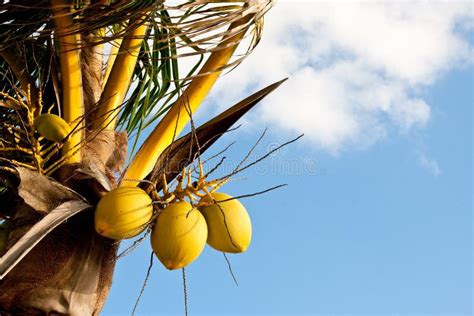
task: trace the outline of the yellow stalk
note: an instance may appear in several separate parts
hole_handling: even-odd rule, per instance
[[[67,163],[80,163],[82,156],[81,147],[84,131],[81,121],[84,114],[84,109],[81,68],[79,47],[79,34],[67,34],[72,32],[73,22],[70,10],[70,2],[62,0],[52,0],[51,3],[53,11],[59,49],[59,55],[62,86],[62,101],[63,117],[67,123],[74,123],[75,132],[72,134],[64,145],[62,151],[64,156],[68,155],[73,148],[76,148],[74,153],[68,159]]]
[[[138,180],[142,180],[152,171],[156,161],[164,150],[173,142],[173,138],[177,136],[183,129],[190,119],[190,113],[194,113],[207,95],[219,76],[222,68],[228,63],[238,45],[239,42],[243,37],[246,31],[244,30],[224,41],[219,45],[219,49],[213,52],[200,70],[198,76],[193,79],[186,89],[144,142],[140,149],[129,165],[125,173],[121,186],[135,186],[139,184]],[[240,26],[249,21],[252,15],[247,16],[231,24],[228,30],[232,30]]]
[[[142,24],[124,38],[121,45],[112,67],[99,102],[100,106],[96,115],[93,128],[96,130],[114,130],[117,116],[120,106],[124,100],[129,87],[140,49],[144,36],[148,28],[146,24]]]
[[[113,39],[111,46],[111,48],[107,62],[106,68],[103,77],[103,87],[105,87],[105,83],[107,82],[113,66],[117,56],[119,52],[119,49],[123,40],[123,38],[118,38],[114,40]]]

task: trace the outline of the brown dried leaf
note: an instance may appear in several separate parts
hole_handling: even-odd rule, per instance
[[[18,190],[18,195],[30,206],[37,212],[43,214],[47,214],[57,206],[67,201],[74,200],[84,200],[81,196],[69,188],[52,179],[33,171],[21,167],[17,167],[21,181]]]
[[[63,203],[49,213],[42,219],[34,225],[0,258],[0,280],[4,278],[9,271],[14,268],[23,257],[27,255],[29,251],[56,227],[72,216],[91,207],[89,204],[81,200],[72,200]]]
[[[157,161],[153,171],[146,179],[157,183],[156,189],[161,191],[162,185],[162,177],[165,172],[167,181],[171,181],[187,166],[192,163],[192,159],[198,151],[202,154],[206,150],[226,132],[230,127],[267,95],[273,91],[283,83],[287,78],[272,84],[241,101],[209,121],[195,130],[195,137],[190,133],[178,139],[164,151]],[[196,141],[196,137],[198,139],[199,147]]]

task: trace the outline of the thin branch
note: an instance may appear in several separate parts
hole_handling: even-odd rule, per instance
[[[117,260],[122,258],[126,256],[131,252],[134,250],[145,240],[149,233],[148,229],[144,234],[145,235],[134,241],[132,245],[126,248],[120,253],[118,254],[116,258]]]
[[[213,200],[215,204],[219,209],[223,217],[223,222],[228,236],[230,240],[232,245],[237,249],[239,249],[239,248],[235,243],[231,235],[229,227],[227,221],[225,213],[223,209],[220,204],[221,202],[225,202],[223,201],[216,201],[213,197]]]
[[[131,315],[134,316],[141,298],[147,285],[150,275],[153,264],[154,256],[154,254],[155,253],[151,252],[150,259],[150,261],[145,278],[143,284],[132,311]]]
[[[236,167],[233,171],[234,172],[240,168],[248,159],[258,145],[264,137],[267,131],[267,128],[265,128],[261,135],[255,143],[248,152],[247,154]]]
[[[228,175],[218,179],[217,180],[221,181],[227,179],[232,176],[245,170],[251,167],[265,159],[275,152],[288,145],[295,142],[304,136],[304,134],[302,134],[297,137],[287,142],[286,142],[279,146],[269,151],[264,155],[256,160],[250,163],[245,166],[233,171],[233,172]]]
[[[206,173],[204,177],[206,178],[214,172],[222,165],[226,158],[224,155],[219,162],[209,171]]]
[[[234,274],[230,261],[227,256],[225,252],[222,252],[225,259],[227,263],[228,267],[228,269],[237,287],[238,286],[239,286],[238,282]]]
[[[248,194],[237,196],[223,200],[216,201],[217,203],[217,204],[233,200],[238,199],[246,198],[249,197],[253,197],[259,195],[264,194],[271,191],[287,186],[287,184],[282,184],[275,186],[265,190],[249,194]]]
[[[182,271],[183,286],[184,296],[184,300],[185,316],[189,315],[188,314],[188,295],[187,291],[186,276],[185,269],[183,266]]]
[[[224,149],[213,155],[204,160],[203,163],[204,164],[213,159],[217,157],[226,152],[229,148],[233,146],[236,142],[235,141],[231,143],[224,148]]]

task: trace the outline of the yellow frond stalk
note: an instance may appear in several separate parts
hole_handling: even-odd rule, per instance
[[[124,100],[128,90],[141,46],[143,40],[148,28],[147,24],[141,24],[132,32],[124,37],[121,45],[112,67],[99,102],[100,106],[96,115],[93,128],[96,130],[114,130],[116,121],[120,107]]]
[[[108,53],[109,56],[107,60],[106,68],[103,77],[103,88],[105,87],[105,83],[107,82],[119,51],[119,49],[123,40],[123,38],[118,38],[114,40],[113,40],[111,44],[110,43],[111,47],[109,54]]]
[[[135,186],[149,174],[153,169],[155,163],[161,154],[173,141],[183,129],[190,119],[190,114],[192,115],[206,97],[221,73],[222,68],[227,65],[239,43],[245,34],[247,29],[243,29],[231,37],[220,43],[218,49],[213,52],[200,70],[198,75],[194,78],[183,93],[155,128],[143,144],[129,165],[126,171],[121,186]],[[234,22],[230,25],[229,30],[234,30],[246,23],[254,16],[248,15],[243,18]]]
[[[84,131],[83,124],[81,123],[84,112],[83,92],[79,45],[79,34],[73,34],[73,22],[70,10],[71,6],[68,1],[60,0],[52,0],[51,3],[54,14],[56,37],[58,42],[62,87],[62,101],[63,117],[66,122],[73,123],[74,132],[64,145],[62,151],[64,156],[68,155],[67,163],[77,163],[81,161],[82,156],[81,147]]]

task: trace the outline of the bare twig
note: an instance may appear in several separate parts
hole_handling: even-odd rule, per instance
[[[143,236],[133,242],[133,244],[125,249],[120,253],[117,255],[116,259],[120,259],[126,256],[131,252],[134,250],[145,240],[149,233],[148,229]]]
[[[235,141],[233,142],[228,145],[222,150],[211,156],[204,160],[203,163],[204,164],[213,159],[219,156],[224,153],[232,146],[236,143]]]
[[[265,129],[252,147],[247,154],[242,160],[236,167],[233,171],[234,172],[240,168],[248,159],[252,153],[261,141],[265,135],[267,131],[267,128],[265,128]]]
[[[295,142],[304,136],[304,134],[302,134],[297,137],[291,140],[286,142],[279,146],[267,152],[267,153],[256,160],[240,168],[233,171],[233,172],[226,176],[222,177],[218,179],[220,181],[225,180],[232,176],[245,170],[251,167],[260,162],[268,157],[273,153],[290,144]]]
[[[143,294],[148,282],[153,264],[154,257],[154,253],[152,252],[151,251],[150,260],[150,261],[145,278],[143,284],[132,311],[131,315],[134,316],[138,306],[140,300]]]
[[[240,199],[249,197],[253,197],[259,195],[264,194],[271,191],[275,190],[282,187],[287,186],[287,184],[282,184],[275,186],[265,190],[249,194],[248,194],[237,196],[223,200],[216,201],[217,203],[221,203],[229,201],[236,199]]]
[[[240,286],[239,285],[233,271],[230,261],[227,256],[225,252],[222,252],[225,259],[227,263],[228,267],[228,269],[236,285],[236,286]]]
[[[186,276],[185,269],[183,266],[182,271],[183,286],[184,296],[184,300],[185,316],[189,315],[188,314],[188,295],[187,291]]]
[[[224,155],[219,162],[209,171],[205,174],[205,178],[206,178],[214,172],[222,165],[226,158]]]

